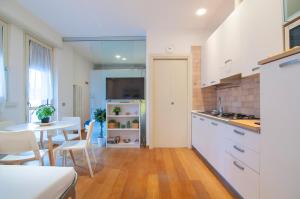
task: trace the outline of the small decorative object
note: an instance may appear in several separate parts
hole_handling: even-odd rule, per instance
[[[130,115],[130,112],[127,112],[124,114],[129,115]]]
[[[120,136],[115,136],[117,137],[111,137],[107,138],[107,143],[110,144],[118,144],[119,143],[121,139]]]
[[[117,128],[120,128],[121,126],[120,122],[117,122]]]
[[[50,121],[50,117],[53,116],[54,112],[55,112],[55,108],[51,105],[49,104],[45,104],[47,105],[42,105],[37,108],[35,112],[37,117],[38,117],[39,120],[41,120],[41,123],[49,123]]]
[[[121,124],[121,128],[123,129],[127,127],[126,126],[125,124]]]
[[[126,128],[131,128],[130,121],[127,121]]]
[[[111,129],[116,128],[116,120],[109,120],[108,124],[108,128]]]
[[[132,128],[139,128],[139,121],[136,119],[132,121]]]
[[[99,138],[97,138],[99,144],[102,146],[104,145],[105,141],[103,130],[103,126],[105,121],[106,121],[106,111],[107,110],[99,108],[101,109],[96,109],[96,111],[94,113],[94,117],[96,121],[100,123],[100,127]]]
[[[126,143],[130,143],[131,141],[131,139],[130,138],[127,138],[123,139],[123,142]]]
[[[138,143],[139,141],[139,139],[135,139],[135,142]]]
[[[119,115],[120,111],[121,113],[121,108],[117,106],[113,108],[113,113],[114,111],[115,115]]]

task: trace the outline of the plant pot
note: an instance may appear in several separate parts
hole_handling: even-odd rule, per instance
[[[115,112],[115,115],[119,115],[119,112]]]
[[[137,128],[135,129],[139,128],[139,123],[132,123],[132,128]]]
[[[99,138],[98,136],[97,140],[97,144],[101,146],[102,147],[104,147],[106,144],[106,139],[104,138]]]
[[[50,119],[50,117],[45,117],[47,118],[43,118],[41,121],[41,123],[49,123]]]
[[[116,128],[116,123],[108,123],[108,127],[109,129]]]

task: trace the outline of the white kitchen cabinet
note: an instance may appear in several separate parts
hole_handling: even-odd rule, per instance
[[[259,198],[259,184],[260,162],[260,143],[259,134],[227,124],[223,122],[196,114],[192,114],[192,144],[198,151],[214,168],[221,175],[226,179],[229,184],[245,198],[254,199]]]
[[[225,153],[224,174],[225,179],[240,193],[243,198],[248,199],[258,199],[259,197],[259,175],[251,169],[246,166],[246,165],[230,154],[229,153]]]
[[[261,120],[262,124],[261,135],[261,199],[279,199],[283,198],[296,199],[300,198],[300,191],[299,187],[300,183],[300,122],[299,116],[300,110],[300,94],[299,90],[300,80],[300,53],[292,56],[261,66]]]
[[[251,75],[259,72],[259,68],[257,61],[262,59],[270,55],[270,53],[275,53],[280,52],[283,48],[282,23],[282,2],[279,0],[244,0],[219,27],[209,38],[205,44],[203,49],[202,60],[202,71],[206,72],[202,76],[202,87],[205,87],[220,83],[220,79],[242,73],[242,77]],[[270,9],[270,5],[272,5],[272,9]]]

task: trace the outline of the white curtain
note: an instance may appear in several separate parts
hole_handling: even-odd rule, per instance
[[[6,89],[5,74],[4,57],[4,51],[3,30],[3,26],[0,25],[0,109],[3,106],[6,100]]]
[[[29,102],[32,107],[36,107],[42,104],[46,104],[47,103],[51,104],[53,99],[52,68],[52,64],[51,62],[52,58],[51,49],[45,47],[31,40],[30,41],[29,48],[30,52],[29,57],[29,89],[28,87]]]

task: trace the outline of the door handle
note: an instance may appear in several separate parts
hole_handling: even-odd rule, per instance
[[[239,146],[234,145],[233,148],[238,151],[242,153],[246,152],[245,151],[245,150],[238,147]]]
[[[246,133],[236,130],[233,131],[236,133],[236,134],[244,136],[245,134]]]
[[[242,170],[246,169],[240,165],[239,165],[237,161],[233,161],[233,164],[238,168],[241,170]]]
[[[279,64],[280,69],[281,68],[293,65],[300,63],[300,59],[296,59],[292,60]]]
[[[254,67],[253,69],[252,67],[252,72],[253,72],[260,69],[260,67]]]
[[[174,105],[176,103],[172,102],[171,101],[171,105]]]

